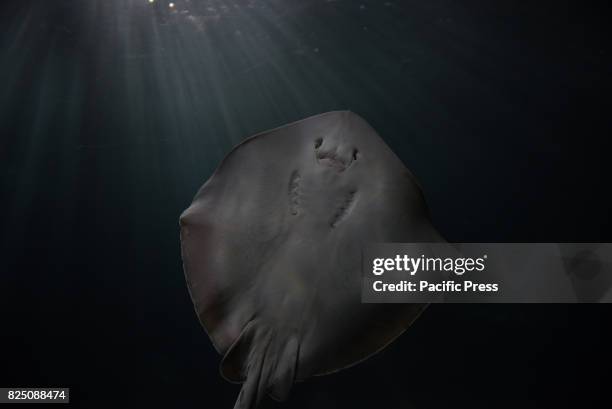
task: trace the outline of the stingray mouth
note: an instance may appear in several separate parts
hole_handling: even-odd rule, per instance
[[[315,150],[317,163],[327,166],[339,172],[343,172],[349,167],[358,159],[359,153],[358,149],[354,149],[348,154],[340,154],[337,147],[331,150],[326,150],[322,149],[323,139],[321,137],[315,141]]]

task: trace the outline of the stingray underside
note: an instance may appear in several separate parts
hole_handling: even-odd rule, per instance
[[[223,376],[232,381],[245,382],[236,407],[254,406],[266,392],[278,399],[286,398],[293,382],[314,375],[328,373],[355,364],[380,350],[405,330],[426,306],[419,304],[361,304],[361,250],[369,242],[439,241],[440,237],[430,223],[422,193],[413,176],[366,122],[352,112],[340,111],[312,117],[250,138],[233,149],[197,194],[192,204],[181,216],[181,239],[185,276],[197,314],[218,352],[224,356],[221,367]]]

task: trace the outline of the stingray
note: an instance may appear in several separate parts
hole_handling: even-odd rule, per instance
[[[182,255],[187,285],[198,317],[222,359],[220,373],[228,381],[243,383],[235,409],[254,408],[266,394],[281,402],[287,398],[293,383],[312,376],[327,374],[354,365],[381,350],[409,327],[427,305],[421,304],[361,304],[361,263],[363,246],[372,242],[434,242],[443,240],[432,226],[421,190],[415,178],[365,120],[350,111],[335,111],[315,116],[250,137],[233,149],[197,193],[191,205],[180,217]]]

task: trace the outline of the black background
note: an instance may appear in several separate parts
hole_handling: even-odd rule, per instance
[[[219,358],[197,321],[182,277],[177,218],[232,145],[251,134],[331,109],[350,109],[365,117],[421,181],[437,228],[451,241],[611,242],[609,162],[611,59],[608,6],[594,3],[553,1],[311,1],[209,2],[175,2],[185,14],[169,11],[166,2],[126,1],[2,0],[0,11],[0,386],[71,386],[73,407],[169,405],[182,408],[230,408],[240,387],[223,382],[217,371]],[[608,331],[612,309],[607,305],[434,305],[397,341],[375,357],[351,369],[297,385],[285,406],[267,401],[261,407],[314,408],[377,408],[606,407],[611,338]]]

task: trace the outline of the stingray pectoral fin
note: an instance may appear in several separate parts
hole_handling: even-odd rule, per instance
[[[296,336],[284,337],[277,336],[271,331],[251,320],[246,326],[237,340],[228,351],[221,363],[221,372],[224,377],[232,381],[243,381],[242,388],[233,409],[254,409],[267,392],[275,399],[281,401],[286,400],[295,379],[298,357],[299,342]]]

